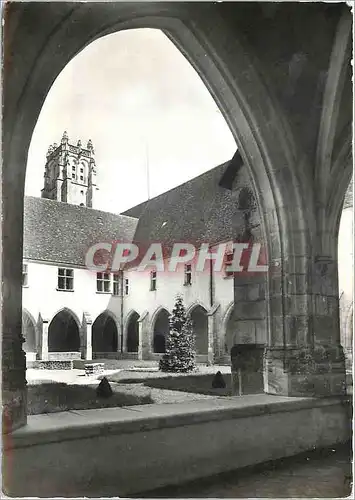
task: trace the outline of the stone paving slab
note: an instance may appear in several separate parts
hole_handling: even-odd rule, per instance
[[[238,470],[176,486],[172,486],[141,494],[140,498],[337,498],[354,497],[351,493],[352,478],[351,455],[350,445],[344,444],[331,449],[312,451],[274,462]]]

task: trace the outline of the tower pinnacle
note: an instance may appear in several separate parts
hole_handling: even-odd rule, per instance
[[[68,143],[69,138],[68,137],[67,131],[64,131],[61,141],[62,144],[67,143]]]

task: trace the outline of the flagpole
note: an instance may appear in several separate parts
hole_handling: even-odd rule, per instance
[[[146,142],[146,173],[147,183],[147,187],[148,201],[150,198],[150,186],[149,167],[149,148],[147,140]]]

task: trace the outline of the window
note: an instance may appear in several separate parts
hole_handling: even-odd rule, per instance
[[[83,181],[84,178],[81,174],[80,179],[81,180]]]
[[[129,279],[125,279],[125,295],[128,295],[129,293]]]
[[[23,287],[27,287],[28,285],[28,264],[24,263],[23,262],[22,269],[22,285]]]
[[[110,274],[108,273],[97,273],[97,292],[110,293],[111,289],[111,283]]]
[[[72,166],[72,171],[75,172],[75,166]]]
[[[192,283],[192,268],[191,264],[186,264],[184,269],[185,273],[184,284],[187,285],[191,285]]]
[[[58,268],[58,290],[73,290],[74,286],[73,288],[74,273],[73,269],[62,268]]]
[[[84,171],[84,169],[82,168],[80,168],[80,172],[83,173]]]
[[[113,295],[118,296],[120,293],[120,275],[119,273],[115,273],[114,275],[113,273]]]
[[[73,172],[72,177],[74,180],[75,178],[75,174]]]
[[[151,271],[150,276],[150,291],[155,291],[157,288],[157,283],[156,285],[157,277],[157,272],[155,271]]]
[[[234,252],[228,252],[230,253],[226,253],[224,263],[225,276],[227,277],[231,277],[234,276],[234,271],[229,270],[229,266],[233,265],[232,264],[233,259],[234,255]]]

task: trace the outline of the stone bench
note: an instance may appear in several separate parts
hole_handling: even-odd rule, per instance
[[[91,363],[89,364],[85,364],[85,375],[94,375],[103,373],[104,369],[104,363]]]

